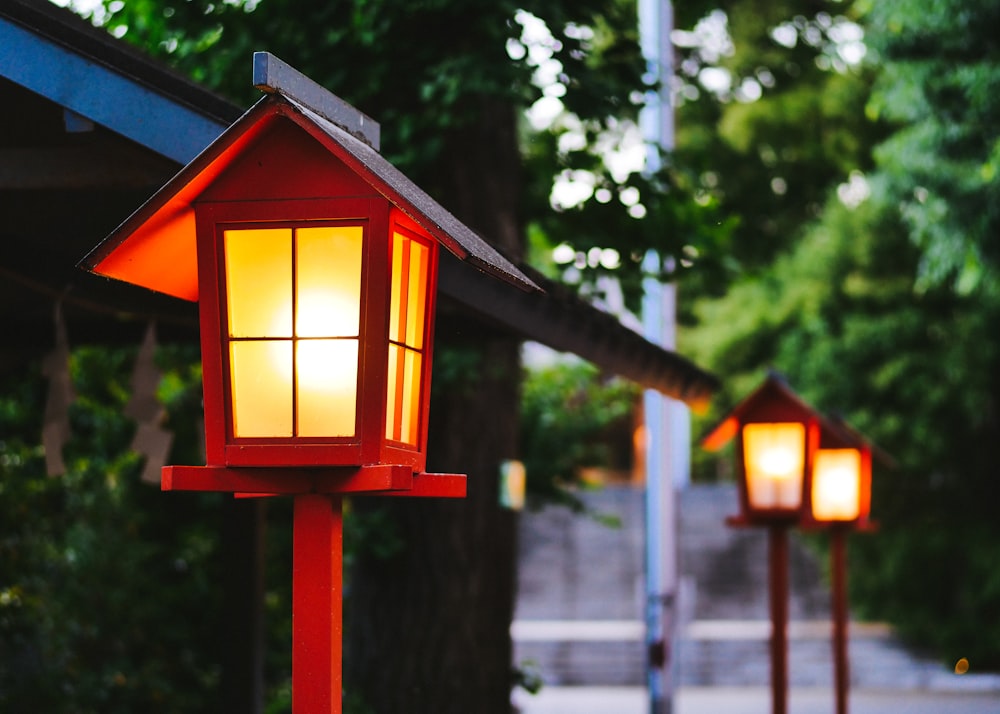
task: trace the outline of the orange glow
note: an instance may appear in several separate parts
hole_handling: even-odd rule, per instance
[[[756,509],[796,509],[801,505],[805,463],[805,426],[800,423],[751,423],[743,426],[742,434],[748,498],[750,507]]]
[[[196,235],[194,210],[187,206],[179,208],[172,203],[141,227],[111,253],[103,258],[93,269],[96,273],[190,301],[198,301]]]
[[[428,274],[430,261],[429,246],[396,231],[393,235],[389,338],[386,438],[417,446],[420,432],[421,377],[422,373]]]
[[[860,513],[861,465],[861,453],[856,449],[820,449],[817,453],[814,466],[811,504],[814,518],[823,521],[851,521],[857,519]]]

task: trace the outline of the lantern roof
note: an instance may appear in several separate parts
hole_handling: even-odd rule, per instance
[[[839,415],[832,415],[825,418],[821,424],[820,448],[844,448],[865,449],[869,450],[876,461],[887,468],[894,469],[898,466],[894,457],[857,430]]]
[[[793,391],[784,378],[776,372],[770,371],[762,384],[733,408],[718,425],[714,428],[702,439],[701,443],[704,448],[711,451],[721,448],[737,435],[741,424],[755,420],[796,421],[817,420],[823,425],[825,420]]]
[[[350,132],[343,122],[325,116],[313,106],[307,106],[283,88],[265,96],[200,153],[81,261],[81,268],[186,300],[198,300],[198,280],[193,203],[279,119],[289,120],[421,226],[444,247],[462,261],[528,292],[541,288],[486,241],[462,223],[379,154],[372,144],[377,144],[377,124],[374,143],[364,132]]]
[[[781,419],[791,421],[802,421],[811,420],[818,423],[820,430],[820,448],[845,448],[868,449],[879,462],[890,468],[896,468],[896,463],[893,457],[873,443],[839,416],[826,416],[815,410],[793,391],[783,376],[772,370],[761,385],[734,407],[701,441],[702,447],[710,451],[719,450],[738,434],[740,425],[749,421],[774,419],[776,413],[780,413]]]

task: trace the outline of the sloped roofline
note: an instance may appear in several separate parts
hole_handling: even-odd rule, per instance
[[[175,274],[168,283],[158,282],[142,286],[184,299],[197,300],[197,261],[194,241],[177,237],[194,233],[193,203],[197,196],[223,172],[256,134],[259,126],[278,116],[289,119],[316,139],[328,150],[427,231],[455,256],[496,277],[525,290],[541,290],[535,283],[485,241],[441,206],[371,147],[296,101],[281,94],[272,94],[264,97],[176,175],[80,262],[82,268],[113,278],[120,277],[117,268],[126,261],[117,255],[123,250],[127,260],[144,260],[146,255],[168,254],[177,261]]]

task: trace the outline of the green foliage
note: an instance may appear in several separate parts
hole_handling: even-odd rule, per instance
[[[852,2],[784,0],[780,1],[738,0],[733,2],[681,4],[677,5],[679,38],[677,131],[675,161],[694,177],[693,195],[716,201],[718,214],[738,220],[725,245],[728,251],[722,265],[730,271],[722,278],[714,272],[688,286],[688,302],[681,306],[681,319],[690,320],[691,297],[723,294],[729,282],[764,268],[798,241],[802,225],[819,215],[829,191],[848,178],[850,171],[867,169],[871,162],[868,153],[872,142],[884,135],[884,128],[867,120],[863,111],[872,75],[870,63],[847,61],[850,31],[859,18]],[[720,89],[708,79],[727,72],[728,88]]]
[[[873,4],[867,18],[871,41],[883,57],[883,69],[868,107],[869,115],[886,118],[899,128],[876,152],[880,170],[886,178],[884,200],[898,203],[912,239],[922,249],[921,288],[947,282],[965,294],[985,283],[987,289],[996,290],[1000,252],[995,239],[1000,227],[1000,102],[995,89],[1000,79],[1000,47],[995,30],[1000,22],[1000,7],[987,0],[944,0],[928,5],[901,0]]]
[[[44,382],[37,372],[7,377],[0,394],[3,441],[0,445],[0,522],[4,523],[0,545],[0,707],[6,711],[86,712],[197,711],[217,709],[218,638],[214,614],[220,604],[212,573],[218,568],[216,541],[209,525],[217,518],[218,498],[165,498],[158,490],[139,483],[140,459],[128,449],[134,426],[122,413],[127,396],[131,353],[83,348],[73,353],[71,367],[77,398],[71,410],[73,437],[64,450],[68,472],[61,477],[47,478],[39,440]]]
[[[528,492],[535,497],[579,508],[580,504],[566,487],[580,483],[580,470],[588,466],[625,470],[631,467],[634,412],[641,393],[636,386],[617,378],[603,378],[595,367],[583,361],[526,369],[523,384],[521,430],[521,452],[528,479]]]

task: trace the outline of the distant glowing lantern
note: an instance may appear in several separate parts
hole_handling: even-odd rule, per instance
[[[787,623],[788,617],[788,530],[793,526],[830,529],[832,537],[831,556],[833,563],[834,656],[838,714],[846,712],[848,680],[847,661],[845,533],[857,527],[868,527],[871,483],[871,446],[842,422],[825,419],[797,397],[782,380],[772,373],[760,387],[732,410],[725,420],[702,440],[704,448],[715,451],[736,437],[738,479],[741,513],[728,521],[734,526],[763,525],[769,529],[769,594],[771,614],[771,669],[772,713],[787,713],[788,693]]]
[[[702,441],[706,449],[715,450],[736,437],[737,453],[737,472],[741,512],[738,519],[753,523],[765,523],[773,521],[793,522],[798,520],[805,505],[804,495],[808,492],[808,477],[819,442],[820,423],[816,414],[807,406],[776,375],[771,375],[759,388],[731,411],[724,421]]]
[[[868,526],[871,493],[872,446],[843,423],[838,421],[825,421],[813,468],[810,507],[804,523],[806,527],[828,524],[849,524],[861,527]]]

